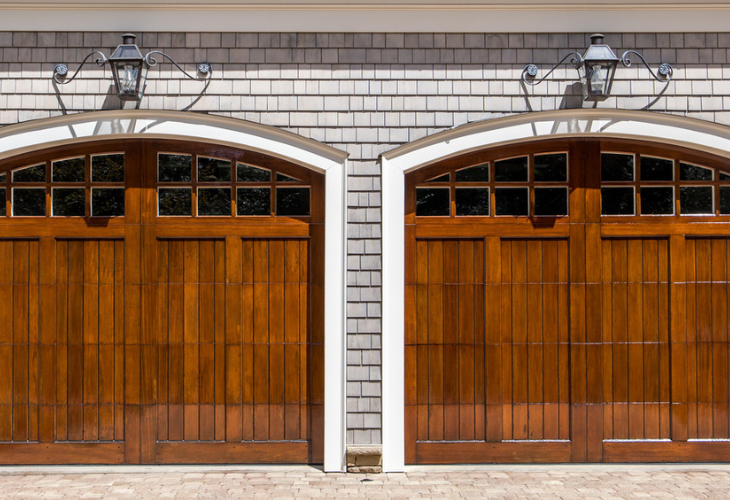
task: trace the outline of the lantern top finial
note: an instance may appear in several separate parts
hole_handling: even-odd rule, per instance
[[[131,33],[126,33],[122,35],[123,40],[123,44],[129,45],[135,43],[136,35]]]
[[[604,35],[599,33],[595,33],[590,36],[591,42],[591,44],[603,44],[604,42]]]

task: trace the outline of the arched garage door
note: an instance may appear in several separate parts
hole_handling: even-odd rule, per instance
[[[5,160],[0,165],[0,413],[0,463],[302,463],[322,461],[323,409],[323,175],[287,162],[251,152],[179,141],[120,140],[61,147]]]
[[[730,461],[730,363],[728,359],[728,312],[730,305],[730,161],[716,156],[658,144],[604,139],[568,139],[537,142],[470,153],[406,174],[406,323],[405,334],[406,406],[406,463],[644,461]]]

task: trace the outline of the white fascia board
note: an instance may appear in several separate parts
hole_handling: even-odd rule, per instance
[[[726,31],[730,5],[726,2],[708,1],[700,3],[656,2],[645,0],[639,3],[608,4],[592,0],[584,2],[549,2],[542,0],[525,1],[515,4],[485,0],[474,0],[462,3],[440,2],[417,3],[407,0],[392,4],[384,1],[368,2],[312,2],[282,1],[267,3],[221,1],[206,3],[188,1],[118,2],[70,2],[29,0],[25,2],[0,2],[0,31],[104,31],[243,32],[406,32],[546,33],[550,32],[569,33],[612,32],[681,32]]]

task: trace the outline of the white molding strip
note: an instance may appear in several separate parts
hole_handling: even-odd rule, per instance
[[[275,128],[234,119],[192,113],[139,110],[121,110],[84,113],[11,125],[0,129],[0,160],[30,151],[62,145],[118,138],[155,138],[191,140],[257,151],[293,162],[324,174],[326,191],[325,196],[325,378],[324,467],[326,471],[343,471],[345,466],[345,338],[346,228],[345,223],[347,154],[316,142]]]
[[[271,3],[219,1],[211,4],[189,1],[152,2],[134,1],[118,3],[96,1],[68,3],[30,0],[26,2],[0,2],[0,30],[17,31],[96,31],[255,32],[464,32],[489,33],[524,32],[537,33],[558,32],[681,32],[726,31],[730,5],[726,2],[651,2],[607,4],[593,0],[582,2],[526,1],[516,4],[486,0],[457,3],[431,1],[420,3],[407,0],[395,3],[382,0],[375,2],[332,2],[280,1]]]
[[[676,145],[730,157],[730,127],[688,118],[642,111],[583,109],[530,113],[469,124],[422,139],[385,153],[381,156],[382,174],[382,247],[383,263],[382,350],[383,396],[382,406],[383,420],[383,471],[395,472],[404,470],[404,256],[405,174],[441,160],[486,148],[551,138],[578,137],[604,137],[646,140]]]
[[[382,330],[381,352],[382,368],[382,443],[383,451],[382,462],[383,472],[402,472],[404,465],[404,389],[405,385],[404,360],[404,292],[404,265],[405,259],[404,246],[405,236],[403,219],[405,198],[404,179],[404,172],[385,158],[381,158],[382,185]]]

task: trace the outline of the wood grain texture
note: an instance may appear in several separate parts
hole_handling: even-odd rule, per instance
[[[679,194],[675,200],[677,216],[601,217],[601,151],[635,154],[637,178],[626,185],[643,186],[638,165],[642,156],[674,159],[674,179],[662,185],[682,186],[680,162],[728,170],[729,160],[677,147],[622,140],[583,139],[570,141],[548,140],[478,151],[436,163],[406,175],[406,416],[413,429],[406,434],[406,456],[409,463],[572,461],[577,462],[730,460],[730,361],[728,335],[730,296],[730,231],[727,216],[679,215]],[[476,185],[455,181],[455,172],[468,166],[490,164],[499,159],[569,151],[569,217],[546,219],[531,217],[415,217],[415,186],[449,171],[451,189]],[[464,357],[454,343],[468,323],[462,319],[462,301],[468,303],[473,295],[483,301],[482,323],[474,321],[475,351]],[[475,242],[483,242],[484,270],[460,268],[467,242],[475,249]],[[472,404],[472,394],[484,395],[484,417],[463,411]],[[701,181],[718,192],[721,182],[716,170],[712,181]],[[470,284],[457,292],[451,282],[459,269],[458,285]],[[475,393],[457,388],[471,388],[473,373]],[[496,185],[492,174],[486,186]]]
[[[323,267],[324,177],[310,170],[253,152],[186,142],[125,140],[59,147],[2,161],[1,172],[45,161],[49,173],[52,159],[83,155],[86,161],[86,188],[102,185],[90,181],[91,156],[111,152],[125,155],[125,216],[113,218],[63,217],[26,218],[0,217],[0,301],[0,341],[0,376],[10,383],[0,384],[0,463],[254,463],[321,463],[323,450]],[[235,200],[231,217],[157,217],[157,153],[162,151],[198,156],[230,159],[232,166],[232,188],[245,184],[236,179],[235,165],[238,161],[295,177],[311,189],[311,216],[301,217],[235,217]],[[48,173],[45,187],[56,187]]]

